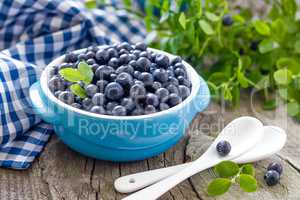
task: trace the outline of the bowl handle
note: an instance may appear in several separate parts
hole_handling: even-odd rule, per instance
[[[38,81],[32,85],[31,86],[29,90],[29,94],[32,106],[35,113],[39,116],[45,121],[52,124],[57,124],[59,121],[59,115],[55,114],[55,112],[48,106],[50,105],[45,102],[50,101],[46,98],[45,98],[41,88],[40,85],[39,81]]]
[[[205,80],[200,76],[199,75],[200,82],[200,86],[194,103],[196,111],[199,112],[204,111],[202,110],[206,109],[210,102],[210,93],[209,88]]]

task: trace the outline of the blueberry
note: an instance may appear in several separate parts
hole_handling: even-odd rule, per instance
[[[92,101],[90,98],[86,98],[82,100],[82,107],[86,110],[90,110],[92,106],[93,106]]]
[[[156,112],[156,108],[152,105],[147,105],[145,108],[145,112],[144,110],[145,114],[151,114]]]
[[[179,95],[175,93],[171,93],[168,97],[168,102],[169,106],[170,106],[172,107],[177,105],[182,102],[182,99],[178,96]]]
[[[124,54],[129,54],[129,51],[125,49],[121,49],[119,52],[119,55]]]
[[[108,102],[106,106],[107,111],[110,111],[111,112],[115,107],[119,105],[117,102],[113,101],[109,102]]]
[[[89,65],[92,65],[96,63],[96,61],[92,58],[89,59],[85,62]]]
[[[73,93],[68,91],[63,91],[65,92],[61,92],[58,97],[58,99],[65,103],[70,105],[70,104],[74,103],[74,97]]]
[[[159,55],[156,55],[155,62],[157,64],[161,67],[166,68],[169,66],[169,58],[165,55],[161,54],[157,54]]]
[[[59,65],[59,70],[67,68],[73,68],[73,64],[71,63],[63,63]]]
[[[92,103],[95,105],[103,106],[106,102],[106,98],[104,94],[102,93],[96,93],[92,98]]]
[[[182,76],[178,76],[177,78],[179,82],[179,84],[184,85],[190,88],[191,86],[191,82],[189,80]]]
[[[186,77],[186,71],[182,68],[176,68],[174,71],[174,73],[177,77],[180,76]]]
[[[156,91],[163,86],[162,85],[160,82],[154,81],[152,87],[154,90],[155,91]]]
[[[82,101],[81,97],[77,96],[75,96],[75,102],[81,105],[82,103]]]
[[[93,97],[98,91],[98,87],[97,86],[93,84],[90,84],[85,87],[86,92],[89,97]]]
[[[77,58],[78,58],[79,61],[86,60],[86,55],[84,53],[80,53],[82,54],[79,54]]]
[[[108,65],[114,68],[117,68],[119,65],[119,60],[116,58],[114,57],[110,59],[108,63]]]
[[[190,94],[190,89],[187,87],[183,85],[179,85],[178,89],[180,97],[183,99],[186,99]]]
[[[90,109],[90,113],[91,112],[99,114],[106,114],[106,113],[105,109],[101,106],[94,106]]]
[[[151,63],[149,71],[151,72],[149,73],[153,73],[157,68],[158,70],[158,65],[155,63]]]
[[[108,79],[112,82],[114,82],[116,80],[117,76],[117,74],[116,73],[112,73],[111,75],[110,73],[110,78]]]
[[[219,142],[218,141],[216,148],[217,151],[220,156],[225,156],[229,154],[231,150],[231,146],[229,142],[227,141],[223,140]]]
[[[142,51],[139,55],[138,57],[142,57],[149,58],[149,55],[147,51]]]
[[[233,24],[233,20],[231,16],[229,15],[225,15],[223,18],[223,25],[225,26],[229,26]]]
[[[133,75],[134,71],[134,68],[130,65],[124,65],[120,66],[120,67],[116,69],[116,73],[119,74],[123,72],[125,72],[131,75]]]
[[[134,61],[137,59],[137,58],[138,57],[133,54],[128,54],[129,58],[129,62],[133,60]]]
[[[170,69],[166,70],[167,73],[169,77],[174,77],[175,76],[174,71],[175,70],[168,70]]]
[[[114,73],[114,69],[112,67],[104,65],[102,65],[96,70],[95,74],[98,79],[109,79],[111,74]]]
[[[148,71],[150,69],[151,61],[148,59],[144,57],[140,57],[136,62],[136,70],[143,72]]]
[[[134,71],[133,76],[134,78],[138,79],[141,73],[140,71]]]
[[[130,98],[123,98],[121,102],[121,105],[125,107],[128,112],[130,112],[135,108],[135,104],[133,100]]]
[[[134,84],[139,84],[143,86],[144,86],[144,83],[142,81],[138,80],[134,80]]]
[[[169,78],[168,76],[168,81],[169,83],[174,85],[176,86],[180,85],[179,84],[178,78],[177,80],[175,77],[170,76]]]
[[[96,63],[94,63],[94,65],[93,63],[91,67],[93,71],[95,74],[96,71],[99,67],[100,66]]]
[[[119,106],[114,107],[112,111],[112,114],[115,116],[126,116],[127,114],[126,108],[124,106],[118,105]]]
[[[266,183],[268,186],[272,186],[276,185],[279,181],[280,177],[280,175],[277,171],[273,170],[269,170],[269,172],[268,170],[264,176],[264,179]]]
[[[143,108],[139,107],[138,107],[134,109],[131,113],[132,116],[143,115],[145,112]]]
[[[108,53],[105,49],[101,49],[97,51],[95,57],[97,61],[101,64],[103,64],[108,61],[109,57]]]
[[[119,58],[119,63],[122,64],[128,64],[128,63],[130,60],[129,55],[127,54],[122,54]]]
[[[52,77],[48,83],[48,86],[51,91],[54,92],[58,90],[63,90],[64,88],[64,84],[62,80],[62,79],[57,76],[53,76],[55,77]]]
[[[140,84],[134,84],[130,89],[130,96],[135,99],[141,97],[139,96],[144,96],[146,94],[146,90],[144,86]]]
[[[58,97],[59,95],[62,91],[59,90],[54,93],[55,97],[59,98]]]
[[[108,84],[108,81],[104,80],[100,80],[98,81],[97,81],[96,85],[98,86],[99,90],[99,91],[103,93],[107,84]]]
[[[128,42],[124,42],[120,44],[117,46],[117,49],[125,49],[129,51],[133,49],[129,43]]]
[[[117,100],[121,98],[124,94],[124,92],[123,88],[120,84],[115,82],[112,82],[108,84],[105,89],[105,93],[106,97],[112,100]]]
[[[76,108],[81,109],[82,106],[78,103],[73,103],[70,105]]]
[[[134,68],[138,67],[137,66],[137,61],[136,60],[132,60],[127,64],[133,67]]]
[[[72,53],[67,53],[65,56],[64,61],[68,63],[75,63],[77,60],[77,55],[71,52]]]
[[[154,93],[157,95],[160,100],[164,99],[164,98],[168,97],[169,93],[169,91],[165,88],[160,88]]]
[[[156,69],[153,73],[154,80],[158,81],[162,83],[166,82],[167,80],[168,82],[168,72],[167,74],[166,70],[162,69]]]
[[[251,42],[250,49],[254,51],[257,51],[258,50],[258,46],[260,42],[261,41],[256,41],[258,40]]]
[[[133,83],[133,79],[131,75],[125,72],[123,72],[118,75],[117,76],[115,81],[125,87],[128,87],[132,85]]]
[[[152,93],[148,93],[146,96],[146,100],[145,101],[147,105],[151,105],[155,106],[155,107],[159,105],[159,100],[158,96]]]
[[[170,108],[168,104],[166,103],[160,103],[159,106],[159,108],[161,111],[166,110]]]
[[[147,49],[147,45],[146,44],[142,42],[139,42],[135,44],[135,48],[139,50],[144,51]]]
[[[279,163],[278,163],[272,162],[274,163],[270,163],[267,169],[268,171],[273,170],[277,171],[281,177],[282,171],[283,173],[283,168],[281,164]]]
[[[139,56],[141,52],[140,50],[135,50],[132,52],[136,57],[140,57]]]
[[[142,72],[140,76],[139,75],[139,80],[141,80],[145,85],[146,86],[150,86],[152,85],[154,80],[153,81],[153,77],[152,74],[151,74],[147,72]]]
[[[92,51],[88,51],[86,54],[86,59],[91,59],[95,58],[95,53]]]
[[[110,58],[117,57],[119,56],[117,50],[113,48],[109,48],[107,51],[108,54]]]
[[[171,93],[179,94],[179,92],[178,87],[177,87],[173,84],[169,84],[167,87],[168,91]]]
[[[173,65],[178,64],[176,63],[181,63],[182,62],[182,58],[178,56],[176,56],[176,57],[172,59],[170,64]]]

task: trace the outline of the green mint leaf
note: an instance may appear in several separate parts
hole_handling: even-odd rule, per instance
[[[275,49],[279,47],[278,43],[277,43],[270,39],[265,39],[259,43],[259,52],[263,54],[266,53],[270,52],[274,49]]]
[[[208,35],[213,35],[215,32],[209,23],[205,20],[199,20],[199,24],[204,33]]]
[[[300,51],[300,41],[296,41],[294,45],[294,49],[295,53],[298,53],[299,55]]]
[[[253,176],[255,175],[255,171],[254,167],[250,164],[246,164],[242,166],[241,169],[241,174],[247,174]]]
[[[208,80],[208,81],[212,82],[217,85],[218,85],[224,82],[228,81],[228,78],[224,73],[220,72],[216,72],[212,74],[211,75]]]
[[[239,184],[242,190],[244,190],[246,192],[255,192],[257,189],[257,183],[256,179],[252,176],[247,174],[240,174],[239,179],[238,177],[239,183]]]
[[[76,95],[83,99],[84,98],[88,97],[87,96],[85,91],[80,85],[76,83],[77,84],[72,84],[70,87],[71,91]]]
[[[291,71],[290,71],[287,69],[281,69],[277,70],[274,74],[274,78],[277,84],[282,85],[288,85],[292,80],[292,75]]]
[[[180,14],[179,21],[179,22],[183,29],[186,29],[186,17],[184,13],[183,12]]]
[[[269,26],[267,25],[269,24],[267,24],[261,20],[257,20],[253,22],[253,25],[256,31],[260,34],[264,36],[269,36],[271,31],[270,30]]]
[[[90,66],[86,63],[84,62],[80,62],[78,65],[78,70],[81,74],[83,77],[82,81],[83,81],[88,84],[91,83],[92,79],[93,79],[93,75],[94,75],[92,70]]]
[[[287,30],[286,24],[284,22],[281,18],[279,18],[277,19],[271,23],[271,27],[272,37],[276,39],[274,40],[281,41],[282,41],[286,38],[284,38],[286,34]]]
[[[83,80],[84,77],[82,75],[79,71],[73,68],[64,68],[59,71],[59,74],[66,80],[72,82],[77,82],[81,80]]]
[[[97,7],[97,3],[96,0],[85,0],[85,5],[88,9],[92,9]]]
[[[277,101],[274,99],[270,99],[272,100],[265,101],[263,105],[263,109],[268,110],[274,110],[277,106]]]
[[[239,166],[235,163],[231,161],[222,161],[222,162],[215,166],[214,169],[214,170],[220,177],[225,178],[231,177],[234,176],[239,173]]]
[[[292,72],[294,73],[298,73],[299,69],[299,63],[293,58],[285,57],[281,57],[283,58],[279,58],[276,63],[277,68],[286,68]]]
[[[231,181],[229,179],[221,178],[217,178],[211,182],[210,183],[208,186],[207,191],[210,196],[216,196],[221,195],[227,192],[229,189],[231,185]]]
[[[288,17],[294,18],[297,11],[297,4],[295,0],[282,0],[282,3],[283,9],[285,13],[286,14],[290,16]]]
[[[209,12],[205,12],[205,15],[207,19],[213,22],[216,22],[220,20],[220,17],[218,16],[213,13]]]
[[[299,112],[299,106],[298,102],[294,101],[290,102],[287,104],[287,113],[291,116],[296,116]]]

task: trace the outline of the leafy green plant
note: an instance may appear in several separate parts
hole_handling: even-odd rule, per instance
[[[270,10],[266,9],[264,17],[258,17],[249,8],[237,7],[232,6],[231,1],[223,0],[177,0],[173,1],[167,0],[146,0],[145,15],[140,19],[144,21],[149,34],[146,40],[152,47],[164,50],[181,56],[193,65],[198,72],[206,78],[214,98],[218,101],[224,99],[232,105],[238,105],[240,100],[240,94],[242,90],[254,88],[261,93],[265,101],[263,108],[273,109],[278,105],[272,94],[276,91],[283,100],[287,102],[289,116],[300,117],[300,61],[299,57],[300,51],[300,20],[296,18],[297,6],[295,0],[265,0],[266,4],[270,5]],[[232,24],[223,23],[224,17],[230,17]],[[125,0],[126,10],[131,4],[131,0]]]
[[[216,178],[212,181],[210,183],[207,188],[207,191],[210,196],[216,196],[221,195],[227,192],[230,188],[232,184],[239,184],[240,187],[243,191],[248,192],[255,192],[257,189],[257,182],[255,178],[254,179],[255,172],[253,166],[250,164],[243,165],[240,167],[235,163],[231,161],[224,161],[215,166],[214,170],[216,174],[218,174],[219,178]]]
[[[65,80],[75,83],[70,86],[71,91],[76,95],[82,98],[84,98],[88,95],[86,95],[86,91],[77,83],[82,81],[86,84],[87,84],[91,83],[93,78],[93,72],[90,66],[86,63],[82,61],[82,62],[79,63],[77,69],[73,68],[64,68],[60,70],[59,69],[59,73]]]

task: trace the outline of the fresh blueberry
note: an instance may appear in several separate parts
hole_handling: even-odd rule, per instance
[[[125,107],[128,112],[130,112],[135,108],[135,104],[133,100],[130,98],[123,98],[121,102],[121,105]]]
[[[156,108],[152,105],[147,105],[145,108],[145,112],[144,110],[145,114],[151,114],[156,112]]]
[[[95,74],[96,71],[99,67],[100,66],[96,63],[94,63],[94,65],[93,63],[91,67],[93,71]]]
[[[181,63],[182,62],[182,58],[178,56],[177,56],[171,60],[171,65],[176,65],[174,64]]]
[[[154,93],[157,95],[160,100],[164,99],[164,98],[168,97],[169,93],[169,91],[165,88],[160,88]]]
[[[96,106],[98,105],[94,106],[90,109],[90,113],[91,112],[99,114],[106,114],[106,112],[103,106]]]
[[[183,85],[179,85],[178,89],[180,97],[183,99],[186,99],[190,94],[190,89],[187,87]]]
[[[174,71],[175,70],[171,70],[170,69],[166,70],[166,71],[169,77],[174,77],[175,76]]]
[[[137,66],[137,61],[136,60],[132,60],[127,64],[133,67],[134,68],[138,67]]]
[[[127,112],[125,107],[120,105],[119,105],[115,107],[114,107],[112,111],[112,114],[115,116],[126,116]]]
[[[166,82],[167,80],[168,82],[168,72],[167,74],[166,70],[162,69],[156,69],[153,73],[154,80],[158,81],[162,83]]]
[[[86,92],[89,97],[92,97],[99,91],[97,85],[91,84],[87,85],[85,88]]]
[[[182,101],[181,97],[177,96],[179,95],[175,93],[171,93],[168,97],[168,104],[172,107],[177,105],[182,102]]]
[[[133,76],[134,78],[138,79],[141,73],[140,71],[134,71]]]
[[[78,103],[73,103],[70,105],[76,108],[81,109],[82,106]]]
[[[219,142],[218,141],[216,148],[217,151],[220,156],[225,156],[229,154],[231,150],[231,146],[229,142],[227,141],[223,140]]]
[[[156,91],[163,86],[162,85],[160,82],[154,81],[152,87],[154,90],[155,91]]]
[[[143,86],[144,86],[144,83],[142,81],[138,80],[135,79],[134,82],[134,84],[139,84]]]
[[[55,97],[59,98],[58,97],[59,95],[62,91],[59,90],[54,93]]]
[[[77,60],[77,55],[73,53],[67,53],[65,56],[64,61],[68,63],[75,63]]]
[[[63,91],[65,92],[62,92],[59,94],[58,99],[67,104],[72,105],[70,104],[74,103],[74,97],[73,93],[68,91]]]
[[[229,15],[225,15],[223,18],[223,25],[225,26],[229,26],[233,24],[233,20],[231,16]]]
[[[97,51],[95,57],[97,61],[101,64],[103,64],[108,61],[109,57],[108,53],[105,49],[101,49]]]
[[[149,55],[147,51],[142,51],[139,55],[138,57],[142,57],[149,58]]]
[[[273,170],[269,170],[269,172],[268,170],[264,176],[264,179],[266,183],[268,186],[272,186],[276,185],[279,181],[280,177],[280,175],[277,171]]]
[[[97,81],[96,85],[98,86],[99,90],[99,91],[103,93],[107,84],[108,84],[108,81],[104,80],[100,80],[98,81]]]
[[[92,102],[93,101],[89,98],[86,98],[82,100],[82,108],[83,106],[84,110],[88,110],[89,111],[93,105]]]
[[[155,63],[151,63],[149,71],[151,72],[149,73],[154,73],[155,70],[158,69],[158,65]]]
[[[143,115],[145,113],[144,109],[140,107],[136,107],[131,113],[132,116]]]
[[[117,76],[115,81],[120,84],[124,87],[128,87],[132,85],[133,83],[133,79],[131,75],[125,72],[123,72],[118,75]]]
[[[122,64],[128,64],[128,63],[130,60],[129,55],[127,54],[122,54],[119,58],[119,63]]]
[[[110,59],[108,63],[108,65],[114,68],[117,68],[119,65],[119,60],[116,58],[114,57]]]
[[[191,82],[189,80],[182,76],[178,76],[177,78],[179,82],[180,85],[184,85],[190,88],[191,86]]]
[[[128,54],[129,58],[129,62],[133,60],[135,61],[137,58],[138,57],[133,54]]]
[[[86,60],[86,55],[84,53],[80,53],[82,54],[79,54],[77,58],[78,58],[79,61]]]
[[[119,105],[117,102],[113,101],[109,102],[108,102],[106,106],[107,111],[110,111],[111,112],[115,107]]]
[[[171,93],[179,94],[179,92],[178,87],[177,87],[173,84],[169,84],[167,87],[168,91]]]
[[[159,108],[161,111],[166,110],[170,108],[168,104],[166,103],[160,103],[159,106]]]
[[[140,97],[140,96],[144,96],[146,94],[146,90],[144,86],[141,84],[134,84],[130,89],[130,96],[134,99],[136,99]]]
[[[146,96],[146,100],[145,101],[147,105],[153,105],[155,107],[159,105],[159,100],[158,96],[152,93],[148,93]]]
[[[177,86],[179,85],[179,83],[178,79],[174,78],[176,77],[169,76],[168,79],[168,81],[169,83],[174,85]]]
[[[185,69],[185,66],[181,63],[177,63],[174,65],[174,69],[181,68],[181,69]]]
[[[129,43],[125,42],[122,43],[117,46],[117,49],[121,49],[119,50],[124,49],[125,49],[129,51],[133,49]]]
[[[146,86],[151,86],[153,83],[154,82],[152,74],[151,74],[147,72],[142,72],[140,76],[139,75],[139,80],[141,80],[145,85]]]
[[[111,67],[106,65],[102,65],[96,70],[95,74],[98,79],[109,79],[111,74],[114,73],[114,69]]]
[[[120,67],[116,69],[116,73],[119,74],[123,72],[125,72],[131,75],[133,75],[134,71],[134,68],[130,65],[124,65],[120,66]]]
[[[140,57],[139,56],[141,52],[140,50],[135,50],[132,52],[136,57]]]
[[[82,98],[78,96],[75,96],[75,102],[81,105],[82,103]]]
[[[122,96],[123,98],[124,92],[123,88],[119,83],[113,82],[112,82],[108,84],[105,89],[105,93],[106,97],[112,100],[117,100],[121,98]]]
[[[140,57],[136,62],[136,70],[143,72],[145,72],[149,70],[150,69],[151,61],[148,59],[144,57]]]
[[[95,105],[103,106],[106,102],[106,98],[104,94],[102,93],[96,93],[92,98],[92,103]]]
[[[112,73],[111,75],[110,73],[110,78],[108,79],[112,82],[114,82],[116,80],[117,76],[117,74],[116,73]]]
[[[177,77],[180,76],[186,77],[186,71],[182,68],[176,68],[174,71],[174,72]]]
[[[86,54],[86,59],[91,59],[95,58],[95,53],[92,51],[88,51]]]
[[[121,49],[119,52],[119,55],[125,54],[129,54],[129,51],[125,49]]]
[[[117,57],[119,56],[117,50],[113,48],[109,48],[107,51],[108,54],[110,58]]]
[[[272,162],[274,163],[270,163],[267,169],[268,171],[273,170],[277,171],[279,174],[280,176],[282,174],[283,170],[283,168],[281,164],[280,163]]]
[[[85,62],[89,65],[92,65],[96,63],[96,61],[92,58],[89,59]]]
[[[157,56],[156,54],[155,63],[157,64],[161,67],[166,68],[169,66],[169,58],[166,56],[162,54],[158,54]]]
[[[142,42],[139,42],[135,44],[136,47],[135,48],[139,50],[144,51],[147,49],[147,45],[146,44]]]
[[[64,88],[64,84],[62,80],[62,79],[57,76],[53,76],[55,77],[52,77],[48,83],[48,85],[49,89],[53,92],[60,90],[63,90]]]

